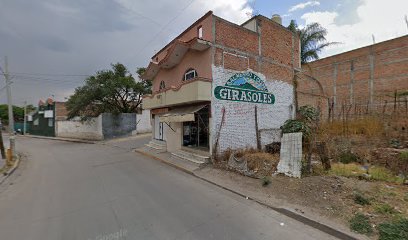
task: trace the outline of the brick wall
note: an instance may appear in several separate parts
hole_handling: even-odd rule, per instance
[[[312,62],[308,64],[311,67],[302,66],[303,70],[308,74],[316,78],[321,84],[325,94],[334,106],[334,114],[338,113],[343,105],[348,105],[353,106],[352,112],[360,106],[364,106],[376,112],[379,105],[383,105],[387,101],[389,104],[392,99],[385,100],[393,95],[395,91],[408,91],[408,35],[398,38],[357,49]],[[299,83],[298,90],[304,93],[299,100],[299,105],[303,105],[313,101],[314,94],[320,94],[319,86],[315,83],[307,83],[306,79],[305,81]],[[307,93],[313,94],[309,96],[308,97]]]
[[[68,110],[66,109],[65,102],[55,102],[55,119],[56,121],[61,120],[66,120],[68,115]]]

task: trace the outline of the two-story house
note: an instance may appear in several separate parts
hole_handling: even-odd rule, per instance
[[[210,11],[194,23],[152,57],[143,78],[152,81],[152,94],[143,97],[143,107],[151,110],[154,142],[163,144],[168,152],[192,151],[209,155],[222,152],[228,149],[263,146],[274,141],[280,141],[280,126],[288,119],[294,117],[294,92],[293,83],[294,73],[300,69],[300,43],[298,37],[281,25],[281,18],[276,14],[271,19],[258,14],[242,24],[238,25],[216,16]]]

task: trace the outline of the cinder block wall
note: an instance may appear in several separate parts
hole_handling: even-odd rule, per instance
[[[408,91],[408,35],[386,41],[318,60],[301,67],[304,71],[319,80],[323,87],[324,92],[327,96],[334,104],[334,114],[338,114],[341,109],[342,104],[359,105],[367,105],[372,109],[377,109],[376,105],[379,104],[384,96],[391,95],[396,91]],[[320,94],[319,86],[313,83],[301,82],[298,87],[298,90],[303,93],[299,99],[299,106],[316,102],[314,94]]]

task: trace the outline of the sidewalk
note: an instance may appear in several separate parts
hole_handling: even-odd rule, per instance
[[[369,239],[368,237],[351,232],[343,223],[333,221],[313,212],[313,209],[309,209],[299,205],[291,204],[282,199],[279,199],[265,191],[263,191],[259,179],[255,179],[243,176],[239,174],[215,168],[211,165],[201,168],[194,164],[174,157],[169,152],[162,152],[145,147],[134,150],[138,153],[169,165],[194,176],[219,187],[239,195],[245,198],[256,202],[264,206],[319,230],[341,239]]]
[[[16,135],[16,137],[21,138],[19,137],[27,138],[31,138],[46,139],[51,140],[64,141],[78,143],[95,144],[97,141],[84,140],[80,139],[67,138],[55,137],[51,137],[35,135]]]

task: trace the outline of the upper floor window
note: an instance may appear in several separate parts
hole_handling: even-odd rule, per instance
[[[196,70],[194,69],[189,69],[189,71],[188,69],[184,75],[184,79],[183,79],[184,81],[188,80],[193,79],[198,76]]]
[[[165,83],[164,81],[161,81],[159,86],[159,90],[165,89],[166,88]]]
[[[200,26],[197,28],[198,38],[202,38],[203,36],[203,30],[202,26]]]

